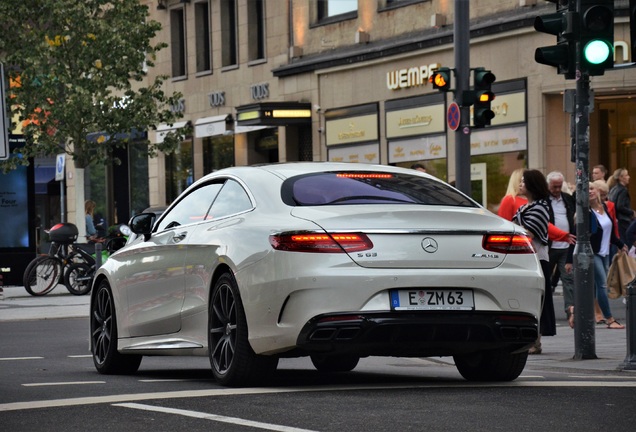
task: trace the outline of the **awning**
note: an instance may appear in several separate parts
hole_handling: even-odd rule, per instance
[[[222,135],[227,135],[234,132],[234,123],[231,114],[226,114],[224,115],[215,116],[198,119],[195,123],[195,138],[201,138]]]
[[[157,127],[156,133],[155,144],[162,144],[167,133],[174,130],[185,127],[187,124],[187,120],[182,122],[177,122],[172,125],[162,124]]]
[[[55,176],[55,166],[38,166],[34,168],[35,186],[35,194],[42,194],[47,195],[48,183],[54,180]]]

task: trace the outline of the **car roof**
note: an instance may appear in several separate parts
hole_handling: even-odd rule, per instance
[[[420,175],[435,178],[432,176],[415,170],[387,165],[381,165],[358,163],[330,162],[289,162],[285,163],[278,163],[236,167],[225,168],[207,175],[203,179],[220,175],[235,175],[239,176],[247,171],[267,171],[282,178],[288,178],[299,175],[318,172],[331,171],[371,171],[396,172],[406,173],[414,175]]]

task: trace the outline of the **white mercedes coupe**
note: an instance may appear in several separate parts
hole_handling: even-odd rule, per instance
[[[105,374],[129,374],[137,371],[143,356],[172,355],[208,356],[217,382],[229,386],[258,385],[273,377],[279,358],[309,356],[319,372],[343,372],[353,370],[362,356],[418,357],[453,356],[457,369],[466,380],[507,381],[516,379],[525,367],[528,351],[538,336],[538,323],[544,291],[543,274],[529,238],[522,228],[497,216],[446,183],[419,171],[387,166],[342,163],[300,162],[222,169],[194,182],[158,219],[153,213],[138,213],[129,223],[137,238],[112,255],[95,274],[90,305],[90,346],[96,370]]]

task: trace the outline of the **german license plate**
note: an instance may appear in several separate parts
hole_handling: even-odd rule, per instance
[[[411,290],[391,290],[391,306],[393,310],[474,310],[474,296],[472,290],[464,289],[447,290],[437,289],[433,290],[417,289]]]

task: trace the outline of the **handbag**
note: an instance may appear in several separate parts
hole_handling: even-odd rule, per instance
[[[610,299],[616,299],[627,294],[627,285],[635,279],[636,275],[636,259],[631,257],[626,253],[621,250],[619,250],[615,255],[610,266],[607,277],[607,294]]]

